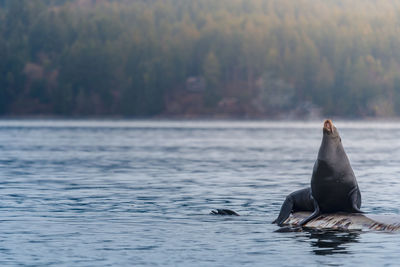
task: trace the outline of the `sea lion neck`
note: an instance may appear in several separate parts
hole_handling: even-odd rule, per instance
[[[327,163],[332,162],[336,162],[338,158],[342,158],[347,157],[346,155],[339,136],[340,135],[334,136],[324,133],[323,136],[320,148],[318,154],[318,160],[321,160],[327,162]]]

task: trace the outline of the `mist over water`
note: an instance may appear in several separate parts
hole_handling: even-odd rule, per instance
[[[276,233],[278,227],[269,223],[275,218],[286,195],[295,190],[308,186],[322,136],[322,122],[204,121],[104,121],[62,120],[51,121],[3,120],[0,124],[0,193],[2,198],[0,228],[0,265],[57,265],[72,266],[115,265],[210,266],[256,266],[277,265],[284,266],[315,265],[396,265],[400,243],[398,234],[363,232],[304,232]],[[362,210],[375,214],[399,214],[400,168],[400,127],[397,123],[367,122],[334,122],[341,135],[343,144],[358,180],[363,199]],[[210,209],[229,208],[239,212],[240,217],[209,216]]]

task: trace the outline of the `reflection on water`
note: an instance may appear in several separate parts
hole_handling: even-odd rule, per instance
[[[361,235],[363,231],[350,231],[328,230],[321,230],[306,228],[295,226],[284,226],[274,231],[277,233],[303,233],[300,235],[295,237],[299,242],[306,243],[310,244],[311,249],[315,255],[322,255],[345,254],[351,254],[352,243],[358,243]]]
[[[310,242],[313,249],[313,252],[317,255],[343,254],[351,253],[348,248],[351,247],[352,243],[356,243],[359,242],[359,237],[361,233],[360,231],[328,231],[308,230],[309,234]]]

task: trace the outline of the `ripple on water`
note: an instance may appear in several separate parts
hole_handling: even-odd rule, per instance
[[[165,121],[22,121],[0,121],[0,166],[1,182],[0,261],[0,265],[64,265],[69,266],[90,265],[235,266],[360,265],[376,265],[395,264],[400,242],[396,234],[327,231],[323,232],[309,231],[276,233],[277,227],[269,223],[276,217],[286,194],[309,185],[313,165],[321,139],[321,122],[246,122],[224,121],[219,122]],[[398,192],[400,185],[400,151],[397,144],[400,137],[400,127],[394,123],[339,122],[338,127],[342,134],[343,142],[356,174],[363,196],[363,210],[376,214],[391,213],[400,214]],[[209,216],[210,209],[230,208],[242,215],[238,217]]]

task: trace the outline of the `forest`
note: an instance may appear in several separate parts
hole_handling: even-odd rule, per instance
[[[322,115],[351,118],[378,117],[395,117],[400,115],[400,1],[355,0],[165,0],[0,0],[0,116],[51,115],[56,116],[189,117],[219,117],[280,118],[286,116],[305,116],[312,111]]]

